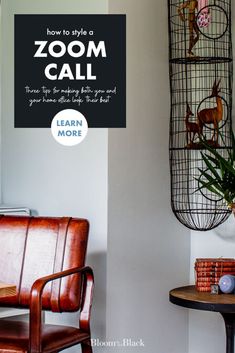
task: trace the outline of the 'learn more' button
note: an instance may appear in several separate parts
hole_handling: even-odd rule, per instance
[[[56,114],[52,121],[51,126],[51,131],[53,136],[57,142],[65,146],[74,146],[82,142],[86,136],[88,131],[88,125],[86,120],[82,113],[76,110],[72,109],[65,109]]]

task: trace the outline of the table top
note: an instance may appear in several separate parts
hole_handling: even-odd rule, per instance
[[[3,283],[4,282],[0,282],[0,297],[12,296],[16,295],[16,285]]]
[[[216,312],[227,313],[235,313],[235,294],[213,294],[206,292],[198,292],[194,286],[186,286],[177,288],[171,290],[169,294],[169,300],[174,304],[188,308],[200,310],[212,311]]]

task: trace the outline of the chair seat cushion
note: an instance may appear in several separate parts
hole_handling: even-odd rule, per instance
[[[90,335],[83,331],[75,327],[54,325],[44,324],[42,327],[42,352],[52,352],[60,350],[88,339]],[[29,351],[29,325],[27,322],[4,320],[0,320],[0,352],[3,353],[23,352],[25,353]]]

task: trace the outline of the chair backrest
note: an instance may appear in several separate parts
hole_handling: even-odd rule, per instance
[[[0,216],[0,282],[8,283],[17,285],[17,295],[13,297],[0,298],[0,305],[19,307],[29,307],[30,301],[30,289],[35,280],[41,277],[72,268],[84,266],[86,253],[89,227],[88,221],[84,219],[66,218],[32,217],[12,216]],[[81,298],[81,278],[76,274],[65,278],[48,283],[43,291],[42,304],[44,310],[61,311],[75,311],[79,309]]]

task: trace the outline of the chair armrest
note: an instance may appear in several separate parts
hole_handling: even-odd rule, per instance
[[[83,277],[82,286],[82,297],[80,315],[79,324],[80,322],[80,328],[90,333],[90,323],[89,325],[92,301],[94,282],[93,272],[91,268],[87,266],[82,268],[78,267],[67,270],[43,277],[36,280],[32,286],[30,296],[30,352],[37,352],[41,351],[41,324],[42,302],[42,296],[43,290],[45,286],[48,282],[74,274],[80,273]]]

